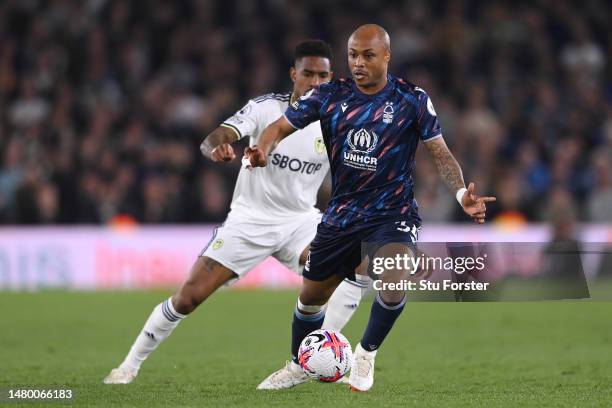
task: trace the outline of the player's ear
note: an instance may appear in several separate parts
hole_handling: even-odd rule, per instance
[[[289,72],[289,76],[294,84],[297,78],[297,72],[295,68],[294,67],[290,67]]]
[[[334,72],[332,71],[330,71],[329,76],[330,81],[332,80],[334,76]]]
[[[385,54],[385,55],[384,59],[388,64],[391,58],[391,51],[389,50],[387,50]]]

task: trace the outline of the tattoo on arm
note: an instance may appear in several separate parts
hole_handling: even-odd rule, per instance
[[[454,193],[465,186],[461,169],[458,163],[448,148],[442,137],[424,143],[431,155],[435,163],[442,180],[449,189]]]
[[[217,128],[207,136],[200,146],[200,150],[204,156],[210,159],[211,157],[211,152],[218,146],[225,143],[231,143],[237,141],[239,137],[236,132],[232,129],[222,126],[220,126]]]

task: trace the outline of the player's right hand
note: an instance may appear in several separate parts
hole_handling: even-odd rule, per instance
[[[221,161],[228,161],[235,160],[236,156],[233,149],[231,145],[227,143],[223,143],[214,148],[211,153],[211,159],[216,162]]]
[[[473,182],[468,185],[467,191],[465,191],[462,197],[461,204],[465,213],[471,217],[476,223],[481,224],[485,223],[486,213],[486,203],[496,201],[496,197],[492,196],[480,196],[475,193],[475,186]]]
[[[267,164],[267,158],[262,149],[255,145],[254,146],[246,148],[244,152],[245,157],[249,160],[252,167],[265,167]]]

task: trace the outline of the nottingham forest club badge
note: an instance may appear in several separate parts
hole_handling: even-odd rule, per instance
[[[394,114],[393,102],[386,101],[384,109],[383,112],[383,122],[387,124],[391,124],[393,120]]]
[[[315,140],[315,150],[317,154],[324,154],[326,150],[326,148],[322,137],[317,137]]]

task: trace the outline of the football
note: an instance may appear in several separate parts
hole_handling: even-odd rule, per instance
[[[298,353],[298,360],[300,365],[306,374],[315,379],[326,382],[333,382],[337,381],[345,375],[351,368],[353,360],[353,355],[351,345],[344,335],[336,331],[320,329],[312,332],[304,338],[300,345]]]

